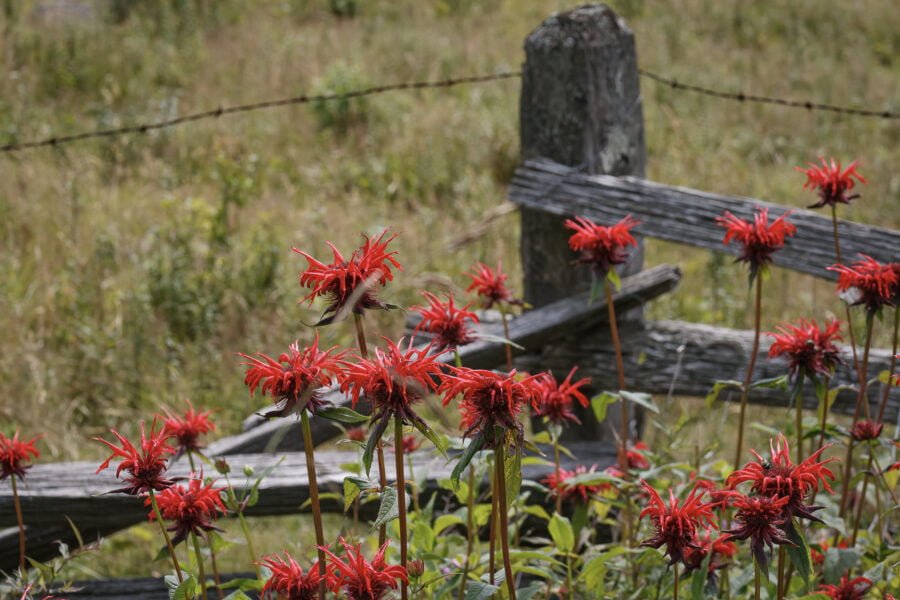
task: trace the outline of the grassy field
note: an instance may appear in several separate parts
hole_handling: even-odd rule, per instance
[[[296,275],[306,262],[289,250],[294,245],[324,256],[326,239],[345,249],[386,226],[401,233],[396,243],[405,271],[384,295],[398,305],[418,303],[418,289],[460,289],[470,263],[501,259],[516,274],[518,221],[514,213],[495,220],[483,235],[457,249],[454,245],[503,201],[506,182],[517,161],[517,80],[443,90],[387,94],[356,102],[271,110],[195,123],[177,129],[0,156],[0,424],[29,433],[46,432],[47,459],[100,456],[101,449],[86,439],[113,426],[132,433],[139,418],[185,399],[213,408],[225,434],[262,403],[248,398],[235,352],[279,352],[297,337],[308,341],[317,312],[301,305]],[[509,0],[205,2],[200,1],[5,2],[0,39],[0,143],[165,118],[207,108],[313,91],[346,90],[373,84],[474,74],[519,67],[524,37],[550,12],[570,6],[558,1]],[[635,30],[642,66],[687,82],[744,91],[897,111],[900,97],[900,14],[891,0],[844,3],[790,0],[751,3],[738,0],[622,1],[611,2]],[[643,80],[650,179],[803,206],[813,201],[793,168],[821,154],[860,159],[869,184],[844,217],[899,228],[898,122],[741,104],[676,92]],[[651,242],[647,263],[678,262],[686,272],[681,290],[649,307],[653,318],[683,318],[743,327],[747,325],[746,275],[730,259]],[[797,316],[823,317],[840,309],[830,284],[778,271],[763,327]],[[398,333],[403,315],[390,312],[370,321],[371,330]],[[326,343],[351,343],[350,331],[336,327],[324,333]]]

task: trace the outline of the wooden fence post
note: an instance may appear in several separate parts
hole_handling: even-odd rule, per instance
[[[646,158],[642,107],[634,36],[624,22],[606,5],[594,3],[549,17],[527,37],[520,104],[521,159],[548,158],[589,174],[629,175],[643,177]],[[563,225],[563,218],[525,207],[521,209],[521,256],[524,279],[524,297],[529,304],[538,307],[590,288],[591,274],[588,267],[572,265],[574,256],[567,243],[570,233]],[[608,438],[608,427],[598,424],[591,410],[578,408],[577,413],[583,427],[569,429],[565,437],[596,440]],[[638,247],[620,273],[631,274],[640,270],[643,262],[643,243]],[[640,320],[643,311],[639,308],[627,315],[632,322]],[[617,406],[611,409],[607,418],[619,421]],[[595,382],[601,386],[612,388],[611,382]],[[551,185],[544,195],[552,195],[555,185]]]
[[[623,21],[605,4],[592,4],[549,17],[526,38],[520,109],[521,156],[523,160],[542,157],[594,174],[644,176],[646,157],[643,130],[643,119],[634,36]],[[567,244],[569,232],[562,227],[563,219],[535,210],[522,208],[521,253],[524,276],[524,293],[526,301],[537,307],[590,288],[590,274],[587,268],[572,266],[574,256]],[[642,263],[642,251],[634,252],[626,273],[639,271]]]

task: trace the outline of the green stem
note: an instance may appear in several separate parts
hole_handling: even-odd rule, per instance
[[[674,578],[673,599],[678,600],[679,596],[679,586],[680,582],[679,575],[679,568],[678,563],[673,564],[674,574]]]
[[[755,600],[761,600],[761,570],[758,564],[754,559],[755,576],[754,574],[754,588],[755,592],[754,597]]]
[[[507,310],[504,304],[502,302],[498,305],[501,313],[501,317],[504,333],[504,338],[508,341],[504,345],[505,350],[506,364],[507,371],[512,371],[513,367],[512,356],[512,348],[509,342],[509,330],[507,316]]]
[[[777,600],[783,600],[785,595],[785,585],[784,581],[785,573],[785,546],[779,544],[777,577]]]
[[[556,513],[562,514],[561,507],[562,509],[562,498],[560,452],[558,436],[554,435],[553,439],[554,455],[554,464],[557,486],[555,503]]]
[[[739,468],[743,447],[746,409],[751,385],[759,348],[761,321],[762,287],[762,273],[756,273],[756,294],[754,312],[754,338],[749,362],[742,389],[740,405],[738,438],[734,466],[735,471]]]
[[[458,596],[458,600],[464,600],[467,580],[470,569],[470,560],[473,550],[475,534],[474,527],[475,489],[476,485],[475,476],[475,469],[474,465],[469,465],[469,472],[467,502],[467,547],[460,587]]]
[[[866,331],[863,357],[859,372],[860,378],[858,395],[853,420],[853,426],[857,423],[863,408],[865,408],[865,414],[868,419],[869,411],[867,393],[867,379],[868,361],[872,337],[874,316],[869,310],[866,317]],[[852,436],[848,441],[848,445],[842,487],[842,494],[839,515],[845,518],[849,497],[849,489],[852,461],[853,441]]]
[[[191,536],[193,544],[195,556],[197,562],[200,587],[202,600],[208,600],[206,585],[206,579],[203,561],[199,542],[195,533],[191,532]]]
[[[20,500],[17,489],[16,475],[12,474],[10,478],[12,489],[14,508],[16,516],[18,529],[19,553],[19,574],[24,577],[26,558],[26,541],[24,521]]]
[[[800,464],[803,460],[803,427],[802,423],[803,399],[803,385],[804,375],[801,369],[797,376],[797,380],[793,389],[794,401],[796,407],[795,422],[795,426],[797,438],[796,457],[796,464]]]
[[[898,334],[900,334],[900,303],[894,310],[894,326],[892,342],[891,362],[888,372],[888,381],[883,385],[882,392],[882,396],[879,407],[877,422],[882,423],[889,395],[893,382],[897,359],[898,349]]]
[[[820,434],[817,449],[823,447],[826,433],[828,414],[830,412],[829,399],[829,390],[830,378],[826,375],[824,379],[823,387],[824,391],[824,396],[820,401],[824,403],[820,428]]]
[[[150,487],[149,493],[152,509],[167,546],[176,574],[179,584],[183,582],[183,577],[180,565],[179,565],[176,553],[170,537],[166,529],[164,521],[157,502],[154,490]]]
[[[196,469],[193,457],[193,453],[191,451],[187,451],[187,454],[191,471],[192,473],[196,473]]]
[[[395,417],[394,422],[395,463],[397,486],[397,496],[400,536],[400,564],[405,570],[407,566],[407,529],[406,506],[406,496],[404,472],[403,447],[403,425],[401,417]],[[401,600],[408,600],[408,589],[406,581],[401,581]]]
[[[495,467],[497,473],[496,477],[498,502],[498,519],[500,538],[507,588],[510,600],[516,600],[516,595],[514,575],[512,569],[509,547],[508,526],[507,518],[508,514],[505,487],[505,439],[501,439],[496,451],[498,456]]]
[[[257,580],[262,580],[261,568],[257,562],[257,557],[249,527],[243,514],[243,509],[237,499],[229,478],[226,473],[227,492],[229,497],[229,501],[234,505],[236,514],[238,518],[244,536],[247,544],[247,548],[249,556],[249,564],[253,565],[257,576]]]
[[[498,490],[497,475],[498,471],[496,465],[499,456],[495,450],[494,460],[495,464],[491,478],[491,497],[492,503],[489,527],[489,584],[495,585],[496,557],[496,541],[498,525]]]
[[[862,491],[861,495],[859,496],[857,509],[854,521],[850,545],[851,548],[855,547],[857,539],[859,527],[863,510],[865,503],[865,498],[869,482],[869,474],[872,470],[874,449],[873,444],[870,442],[868,446],[869,450],[869,454],[868,463],[864,477]]]
[[[325,542],[317,482],[312,435],[308,413],[308,408],[303,408],[300,414],[301,418],[302,434],[304,445],[310,497],[313,515],[318,557],[318,568],[321,579],[319,587],[319,600],[324,600],[326,592],[325,582],[326,578],[326,562],[324,550]]]
[[[209,540],[208,545],[210,553],[211,565],[213,573],[213,577],[216,587],[217,594],[220,600],[224,600],[225,594],[221,587],[222,583],[221,578],[217,564],[216,555],[213,545]]]

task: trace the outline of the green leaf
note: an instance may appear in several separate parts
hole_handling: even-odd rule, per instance
[[[555,512],[549,521],[548,529],[556,547],[562,554],[567,554],[573,551],[575,542],[574,532],[571,524],[568,518],[562,516]]]
[[[327,419],[346,424],[355,425],[361,424],[367,422],[370,417],[359,413],[347,407],[339,406],[334,407],[328,407],[317,409],[314,415]]]
[[[708,581],[709,565],[714,552],[708,552],[703,561],[701,568],[696,570],[693,574],[691,584],[691,592],[692,600],[703,600],[704,596],[704,590]]]
[[[659,415],[660,410],[653,400],[651,394],[636,392],[631,392],[623,390],[618,393],[623,399],[641,406]]]
[[[460,456],[460,457],[451,474],[451,480],[454,485],[458,485],[461,474],[471,462],[474,456],[484,445],[484,439],[482,435],[479,435],[472,440]]]
[[[446,456],[447,446],[446,438],[443,435],[439,434],[432,429],[423,421],[417,421],[412,424],[435,446],[439,453]]]
[[[489,600],[495,593],[499,591],[500,587],[495,585],[491,585],[485,582],[475,581],[471,581],[466,584],[465,600]]]
[[[780,389],[784,390],[787,389],[788,379],[787,374],[775,377],[767,378],[755,381],[750,384],[751,389],[759,388]]]
[[[459,515],[453,514],[443,514],[436,519],[432,528],[434,535],[439,535],[447,528],[456,525],[463,524],[464,520]]]
[[[858,551],[853,549],[835,548],[829,548],[825,553],[823,567],[823,571],[824,579],[826,584],[836,584],[840,581],[841,577],[856,566],[860,559],[860,555]]]
[[[264,582],[255,578],[235,578],[223,583],[219,587],[222,589],[229,589],[238,588],[239,590],[252,591],[260,591],[264,585]]]
[[[192,575],[187,575],[183,582],[179,583],[176,575],[166,575],[165,581],[168,591],[170,600],[191,600],[199,595],[199,585]]]
[[[715,382],[710,392],[705,396],[705,404],[707,408],[711,408],[717,402],[722,391],[729,388],[735,388],[740,389],[743,385],[740,381],[732,380],[721,380]]]
[[[599,422],[605,421],[606,417],[608,406],[620,400],[618,394],[604,391],[591,399],[591,406],[596,417]]]
[[[382,493],[382,498],[377,517],[372,528],[376,528],[390,521],[399,517],[399,506],[397,500],[397,493],[396,489],[392,487],[387,487]]]
[[[347,512],[354,502],[359,496],[362,490],[357,483],[358,479],[353,477],[345,477],[343,484],[344,506],[344,512]]]
[[[249,596],[242,590],[238,589],[230,594],[223,599],[225,600],[251,600]]]
[[[504,472],[506,488],[507,509],[518,497],[522,482],[521,452],[517,447],[514,453],[504,457]]]
[[[530,515],[544,520],[549,521],[551,517],[544,508],[543,506],[537,505],[527,505],[522,508],[522,512]]]
[[[363,463],[366,476],[370,473],[374,453],[378,443],[381,439],[385,431],[390,420],[389,418],[380,418],[372,428],[363,453]]]
[[[611,268],[607,273],[606,277],[613,286],[616,291],[620,290],[622,285],[621,279],[619,275],[615,268]]]
[[[808,587],[812,571],[812,563],[810,553],[810,549],[805,536],[802,530],[798,528],[796,519],[792,519],[786,531],[787,537],[794,545],[785,545],[787,553],[793,565],[797,568],[798,571]]]
[[[537,444],[552,444],[552,440],[549,431],[544,430],[537,433],[533,436],[533,442]]]

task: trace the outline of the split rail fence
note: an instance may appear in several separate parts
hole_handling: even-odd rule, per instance
[[[509,198],[521,211],[521,254],[526,302],[535,307],[510,322],[510,338],[521,347],[515,355],[516,368],[532,371],[551,369],[562,378],[574,364],[600,388],[613,386],[615,371],[612,346],[607,341],[605,300],[588,301],[590,275],[586,268],[572,268],[563,219],[577,214],[607,224],[630,214],[639,219],[638,235],[699,247],[714,252],[736,253],[736,248],[721,245],[722,231],[713,220],[725,210],[746,219],[759,207],[769,207],[776,216],[789,208],[754,199],[727,196],[651,182],[643,178],[646,158],[641,94],[633,34],[619,17],[604,5],[590,5],[549,17],[526,38],[520,108],[522,161],[509,186]],[[641,305],[676,288],[681,276],[677,267],[665,265],[644,269],[640,250],[623,269],[623,285],[613,300],[626,332],[625,358],[628,389],[656,394],[704,396],[719,379],[741,379],[750,354],[752,332],[679,321],[645,321]],[[30,556],[42,561],[55,555],[57,541],[76,544],[67,518],[71,519],[88,542],[146,520],[147,512],[139,498],[103,494],[116,486],[109,471],[95,476],[95,463],[38,464],[31,470],[22,496]],[[267,420],[249,416],[242,433],[216,441],[207,449],[210,457],[226,457],[235,469],[249,464],[258,471],[279,464],[259,489],[259,501],[248,515],[281,515],[297,513],[309,492],[298,424],[289,420]],[[809,211],[794,210],[791,218],[799,232],[774,258],[777,266],[826,279],[835,279],[823,266],[834,262],[830,219]],[[883,262],[900,259],[900,232],[842,220],[839,224],[845,256],[863,252]],[[583,463],[611,464],[615,455],[608,427],[586,412],[571,444]],[[117,597],[127,590],[132,598],[166,598],[162,582],[93,582],[69,597]],[[16,526],[12,498],[6,488],[0,491],[0,569],[10,572],[17,564]],[[339,491],[345,474],[340,465],[358,461],[355,451],[317,451],[318,485]],[[460,349],[464,365],[492,369],[504,362],[504,347],[495,341],[477,341]],[[316,420],[312,431],[317,445],[334,439],[341,431],[328,421]],[[775,390],[753,389],[750,402],[785,406],[785,395]],[[437,481],[450,473],[445,461],[438,458],[431,465],[425,488],[439,493]],[[783,362],[760,360],[754,378],[774,377],[786,371]],[[875,348],[871,354],[871,374],[891,367],[890,351]],[[832,410],[844,414],[854,412],[855,391],[841,391]],[[889,423],[898,420],[900,389],[890,390],[885,418]],[[855,375],[845,368],[837,372],[835,384],[856,385]],[[871,385],[868,401],[875,410],[883,390]],[[338,406],[348,401],[332,390],[331,398]],[[497,324],[484,327],[497,337],[503,332]],[[334,502],[323,508],[336,512],[342,509]],[[642,415],[634,414],[634,429],[638,430]],[[187,473],[187,466],[178,462],[173,469]],[[617,423],[620,417],[611,410],[608,418]],[[737,393],[721,396],[733,400]]]

